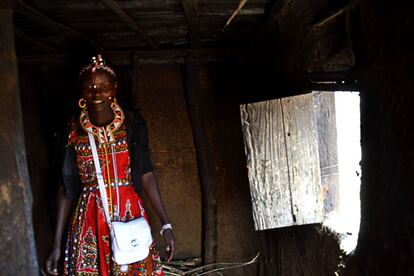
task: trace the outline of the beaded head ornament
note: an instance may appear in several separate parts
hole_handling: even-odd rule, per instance
[[[109,73],[112,77],[116,78],[116,75],[114,71],[110,66],[106,65],[104,60],[101,54],[96,55],[98,56],[93,56],[91,59],[91,63],[83,67],[80,72],[80,76],[81,78],[83,74],[89,71],[93,72],[93,73],[97,71],[95,70],[103,70]]]

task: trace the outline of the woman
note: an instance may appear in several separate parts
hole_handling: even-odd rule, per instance
[[[127,265],[119,265],[112,259],[109,228],[103,210],[103,205],[98,186],[91,148],[88,138],[88,132],[93,134],[98,150],[99,160],[106,189],[111,220],[129,221],[135,218],[143,217],[148,220],[139,193],[143,188],[163,225],[161,231],[165,240],[168,262],[172,259],[175,243],[170,224],[160,196],[158,184],[154,175],[149,155],[147,132],[145,123],[139,113],[122,110],[116,101],[117,80],[114,71],[104,63],[102,56],[92,57],[92,62],[81,70],[80,79],[82,97],[78,103],[81,109],[80,118],[71,120],[62,150],[62,184],[58,190],[58,217],[52,251],[46,261],[46,269],[49,274],[58,275],[57,265],[61,255],[61,244],[62,236],[71,208],[72,198],[79,197],[69,227],[64,260],[63,275],[163,275],[159,257],[152,243],[148,256],[143,260]],[[118,183],[118,195],[114,184]]]

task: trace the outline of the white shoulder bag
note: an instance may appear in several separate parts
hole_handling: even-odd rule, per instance
[[[106,220],[110,229],[111,239],[112,257],[115,262],[120,265],[128,264],[140,261],[146,258],[149,254],[149,248],[153,241],[152,239],[150,227],[144,217],[141,217],[127,222],[117,221],[111,221],[108,205],[107,196],[97,151],[95,141],[93,135],[88,132],[88,136],[91,147],[98,183]],[[115,167],[116,183],[115,183],[119,205],[118,181],[117,176],[116,169]]]

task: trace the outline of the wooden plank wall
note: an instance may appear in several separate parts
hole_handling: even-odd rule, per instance
[[[315,119],[314,105],[312,93],[281,99],[285,131],[286,147],[286,154],[288,159],[289,177],[289,182],[291,193],[291,199],[293,220],[295,225],[318,223],[322,222],[324,218],[323,205],[323,201],[321,197],[321,189],[318,148],[318,136]]]

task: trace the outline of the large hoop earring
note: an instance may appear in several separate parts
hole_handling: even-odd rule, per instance
[[[86,100],[84,98],[80,98],[79,102],[78,100],[78,105],[81,109],[85,109],[86,107]]]

